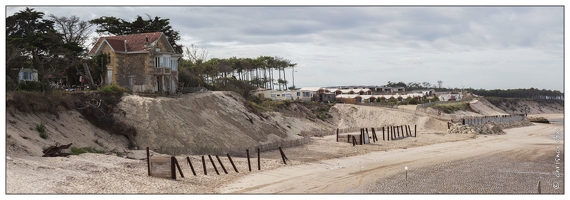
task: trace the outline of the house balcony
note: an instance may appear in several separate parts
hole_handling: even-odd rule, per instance
[[[170,75],[172,73],[172,69],[170,68],[154,68],[154,75]]]

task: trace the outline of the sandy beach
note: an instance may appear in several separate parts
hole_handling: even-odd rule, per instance
[[[506,135],[480,135],[475,139],[437,144],[412,148],[373,152],[353,157],[325,160],[315,163],[280,168],[270,171],[258,173],[243,178],[232,184],[221,188],[220,193],[405,193],[441,193],[454,194],[458,193],[475,194],[502,193],[538,193],[536,185],[540,180],[543,188],[541,192],[563,194],[563,176],[557,177],[553,173],[556,167],[553,161],[557,155],[556,147],[563,144],[553,138],[559,133],[563,133],[563,126],[537,124],[533,126],[509,129],[505,130]],[[406,165],[409,169],[409,181],[410,187],[396,187],[405,183],[405,179],[402,179]],[[511,178],[506,180],[501,176],[489,176],[490,172],[501,170],[503,175]],[[446,168],[445,176],[424,178],[442,171],[442,167]],[[479,170],[463,171],[465,165],[472,166],[479,166]],[[468,174],[474,177],[485,177],[477,179],[471,179],[463,174]],[[396,189],[383,186],[383,184],[393,185]],[[495,187],[485,187],[489,184],[499,185]],[[490,160],[502,161],[500,163],[490,162]],[[533,178],[527,174],[538,175]],[[554,188],[554,184],[558,184],[558,188]],[[465,188],[460,191],[456,187]],[[462,184],[453,184],[458,182]]]
[[[478,135],[474,140],[471,134],[450,134],[422,132],[415,138],[411,137],[394,141],[380,141],[366,145],[353,146],[345,142],[336,142],[336,136],[315,137],[313,141],[306,145],[283,149],[289,159],[286,165],[282,162],[279,151],[262,152],[261,157],[261,170],[257,170],[256,158],[252,156],[252,171],[248,171],[247,158],[233,157],[238,173],[230,165],[227,157],[219,156],[229,174],[224,173],[218,164],[219,176],[206,158],[208,175],[204,175],[200,155],[189,155],[198,175],[193,175],[184,155],[177,156],[185,176],[174,180],[147,176],[146,161],[130,159],[110,155],[92,154],[83,154],[76,156],[51,158],[35,157],[20,157],[7,160],[7,178],[6,193],[11,194],[212,194],[270,194],[277,193],[300,194],[346,194],[439,193],[450,194],[459,193],[476,194],[497,193],[536,193],[538,180],[542,182],[542,193],[564,194],[563,175],[559,178],[552,174],[555,166],[552,161],[556,155],[556,146],[562,144],[553,139],[556,133],[564,131],[562,126],[549,124],[534,124],[534,126],[507,129],[505,135]],[[409,168],[408,175],[408,187],[398,187],[406,183],[403,178],[405,165]],[[491,171],[497,171],[510,179],[504,179],[500,176],[491,176]],[[555,181],[559,184],[559,189],[551,188]],[[473,166],[473,170],[466,170],[464,166]],[[458,186],[465,190],[456,190]],[[496,183],[496,187],[489,186]],[[498,164],[494,161],[503,161]]]

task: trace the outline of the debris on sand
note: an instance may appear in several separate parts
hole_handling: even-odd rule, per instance
[[[44,155],[41,157],[65,157],[71,155],[68,153],[62,153],[61,150],[66,149],[68,149],[72,144],[73,143],[68,143],[70,144],[58,146],[58,144],[55,145],[43,150]]]

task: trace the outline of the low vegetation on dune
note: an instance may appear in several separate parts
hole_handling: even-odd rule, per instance
[[[24,91],[16,91],[8,93],[6,103],[7,107],[11,106],[24,113],[51,113],[58,119],[61,110],[77,110],[89,121],[96,126],[105,130],[112,134],[123,135],[128,138],[130,142],[129,146],[134,147],[134,138],[136,131],[130,126],[121,122],[115,121],[112,113],[115,111],[115,108],[120,101],[123,93],[128,90],[114,85],[110,85],[102,88],[98,91],[68,93],[55,91],[48,92],[44,93],[40,92]],[[36,129],[39,133],[41,138],[45,139],[48,138],[48,134],[43,124],[37,124]]]
[[[549,120],[543,117],[528,117],[528,119],[530,122],[539,123],[544,123],[548,124],[550,123]]]
[[[445,113],[450,114],[456,111],[471,111],[471,109],[468,102],[455,102],[457,103],[438,104],[431,107],[437,110],[439,110]]]
[[[278,112],[292,115],[297,116],[303,116],[309,119],[314,121],[318,119],[322,121],[326,121],[332,117],[329,113],[330,108],[335,105],[333,103],[329,104],[316,102],[305,102],[285,100],[283,101],[276,101],[269,99],[265,99],[263,100],[255,96],[249,96],[247,100],[250,105],[255,108],[261,112]]]

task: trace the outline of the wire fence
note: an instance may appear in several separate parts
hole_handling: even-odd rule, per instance
[[[239,156],[246,157],[248,149],[250,153],[257,152],[258,147],[261,152],[276,150],[280,148],[286,148],[298,146],[309,143],[311,141],[312,141],[310,137],[304,137],[298,139],[281,141],[258,145],[252,146],[231,146],[227,147],[205,146],[181,147],[163,147],[153,148],[153,152],[154,151],[164,154],[172,155],[176,156],[177,155],[222,155],[229,154],[235,156]]]
[[[425,108],[436,105],[445,104],[449,104],[461,102],[462,101],[436,101],[434,102],[426,103],[422,104],[418,104],[416,108],[416,109],[420,109]]]
[[[378,107],[391,108],[398,108],[398,104],[388,104],[377,102],[364,102],[362,103],[359,102],[355,103],[355,105],[370,106]]]
[[[336,130],[314,130],[310,131],[301,131],[300,134],[301,136],[306,137],[321,137],[329,135],[333,135],[336,134]]]
[[[462,124],[467,125],[474,125],[485,124],[489,122],[501,123],[505,123],[518,121],[522,121],[527,119],[525,114],[519,114],[517,115],[504,115],[492,116],[472,117],[464,117],[462,120]]]

